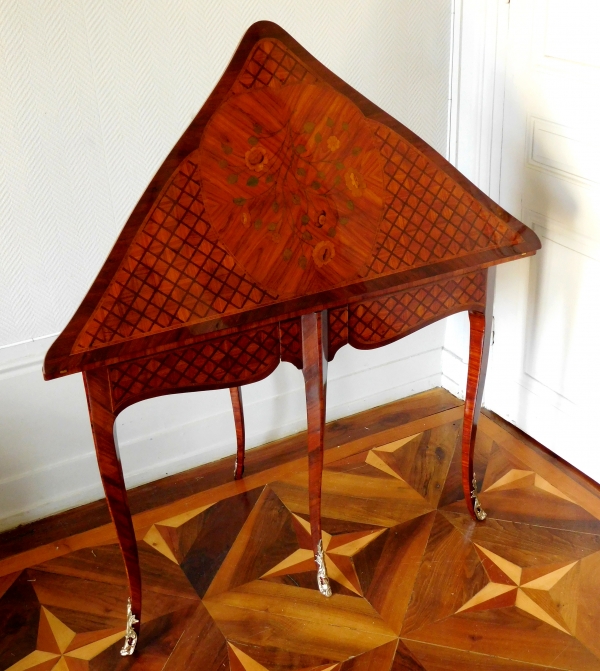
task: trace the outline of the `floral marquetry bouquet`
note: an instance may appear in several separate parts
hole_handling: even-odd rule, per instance
[[[203,196],[208,215],[222,242],[251,275],[267,288],[281,296],[296,294],[350,281],[365,274],[365,265],[370,257],[382,216],[383,166],[368,123],[356,106],[329,86],[320,84],[296,84],[277,88],[267,87],[230,97],[216,112],[207,126],[200,145]]]

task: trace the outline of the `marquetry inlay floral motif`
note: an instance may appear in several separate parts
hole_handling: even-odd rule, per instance
[[[146,193],[142,199],[144,218],[128,244],[121,238],[122,259],[112,259],[112,275],[71,347],[74,354],[186,326],[289,298],[326,290],[367,277],[395,273],[481,251],[524,243],[523,237],[498,208],[485,205],[408,137],[364,116],[357,105],[314,73],[312,67],[276,39],[260,39],[251,51],[231,87],[203,129],[189,129],[185,144],[194,148],[172,172],[158,193]]]
[[[245,162],[247,167],[251,170],[257,172],[262,172],[268,166],[268,155],[263,146],[254,146],[245,153]]]
[[[370,255],[383,213],[383,164],[369,124],[355,105],[328,85],[300,83],[286,86],[258,88],[229,98],[216,112],[207,126],[200,147],[204,200],[210,220],[224,244],[249,273],[264,286],[285,295],[296,294],[303,290],[323,288],[358,277]]]

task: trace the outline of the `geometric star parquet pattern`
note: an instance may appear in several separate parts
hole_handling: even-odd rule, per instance
[[[460,485],[461,406],[397,426],[326,451],[323,481],[323,544],[333,595],[327,600],[316,589],[316,568],[310,552],[306,460],[298,460],[189,497],[135,517],[144,589],[144,611],[140,641],[134,657],[120,657],[127,590],[122,561],[114,537],[99,538],[92,532],[74,549],[41,548],[34,563],[15,570],[16,563],[0,560],[0,670],[99,671],[116,669],[229,671],[441,671],[456,668],[529,671],[548,669],[600,671],[600,643],[596,628],[600,617],[600,498],[591,485],[487,418],[480,418],[475,467],[483,486],[479,499],[489,515],[484,524],[475,524],[465,512]]]

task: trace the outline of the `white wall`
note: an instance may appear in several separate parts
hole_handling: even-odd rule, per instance
[[[144,188],[214,86],[246,28],[257,19],[275,20],[331,69],[444,153],[447,147],[452,0],[328,0],[251,0],[172,0],[166,3],[77,0],[3,0],[0,15],[0,344],[0,530],[99,498],[101,493],[80,375],[46,383],[41,378],[42,355],[77,307]],[[126,410],[117,422],[127,484],[132,486],[230,454],[234,449],[233,422],[226,390],[149,400]],[[330,367],[329,418],[338,417],[439,385],[445,326],[442,322],[382,350],[359,352],[344,347]],[[301,430],[305,424],[301,373],[285,363],[269,379],[245,389],[250,446]]]
[[[52,339],[41,339],[25,349],[21,346],[0,351],[14,355],[24,353],[16,360],[0,359],[0,461],[0,530],[102,497],[102,492],[93,447],[81,374],[47,383],[41,378],[41,357]],[[125,410],[117,419],[117,431],[127,486],[135,486],[235,453],[235,433],[228,390],[161,397],[142,402]],[[386,348],[363,352],[344,347],[329,366],[328,403],[328,421],[441,385],[441,346],[445,326],[441,321]],[[302,373],[290,364],[284,362],[271,377],[243,389],[248,446],[252,447],[306,429],[306,419]]]
[[[600,282],[600,193],[596,157],[585,160],[587,148],[598,146],[597,102],[600,89],[599,50],[591,27],[597,24],[598,4],[595,0],[580,0],[573,6],[550,0],[457,0],[453,34],[453,90],[449,139],[449,159],[482,190],[539,234],[543,249],[534,257],[498,267],[494,316],[495,344],[492,348],[483,404],[536,439],[590,477],[600,483],[600,461],[595,416],[600,360],[597,355],[597,332],[600,325],[600,302],[597,295]],[[468,352],[468,315],[460,314],[447,320],[442,357],[442,386],[464,398]],[[541,159],[549,157],[558,163],[536,165],[533,158],[539,150],[540,137],[534,142],[534,121],[549,131],[561,129],[554,139],[565,143],[543,148]]]
[[[600,4],[595,0],[578,0],[567,5],[556,0],[513,0],[510,5],[510,21],[504,57],[506,86],[504,95],[499,190],[498,202],[539,234],[543,246],[536,256],[500,269],[495,306],[496,338],[488,398],[491,408],[600,483],[600,460],[595,413],[600,363],[597,344],[600,322],[600,178],[597,157],[600,146],[598,107],[600,88],[600,44],[595,33],[600,21]]]

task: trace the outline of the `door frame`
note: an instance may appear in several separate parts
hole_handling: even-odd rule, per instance
[[[500,176],[507,48],[510,12],[510,3],[506,0],[453,0],[452,45],[450,84],[448,159],[454,165],[492,199],[498,201],[500,194]]]
[[[499,202],[500,190],[505,83],[510,7],[508,0],[453,0],[451,29],[452,33],[451,48],[450,87],[447,159],[493,200]],[[464,314],[448,318],[442,358],[442,386],[461,398],[465,398],[468,357],[469,323]],[[489,370],[491,379],[493,372],[493,346],[490,351]],[[483,404],[485,408],[487,399],[484,391]]]

